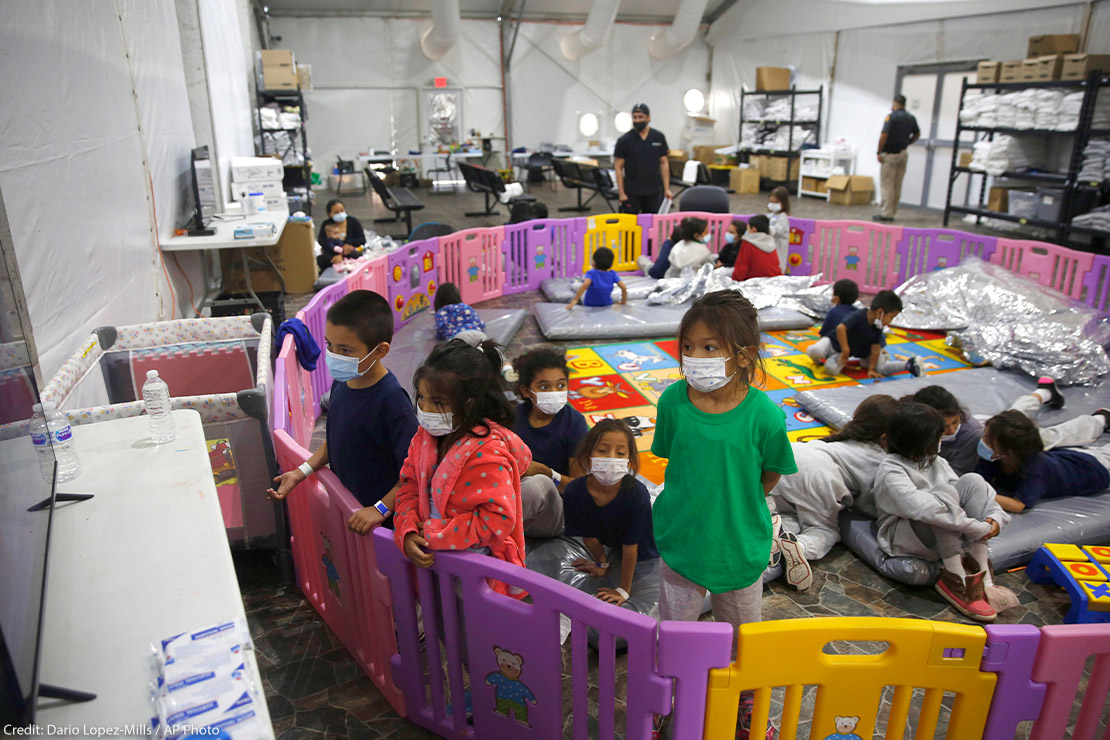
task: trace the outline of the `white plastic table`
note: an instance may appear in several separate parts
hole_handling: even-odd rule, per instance
[[[268,247],[277,243],[289,218],[289,211],[269,211],[243,216],[237,214],[225,214],[214,216],[208,226],[217,232],[210,236],[175,236],[159,245],[163,251],[193,251],[214,252],[225,249],[237,249],[241,258],[248,298],[216,301],[213,290],[209,287],[208,253],[201,256],[205,292],[196,310],[201,313],[208,305],[256,305],[261,310],[267,310],[252,288],[246,249],[252,247]],[[276,227],[272,236],[247,239],[234,239],[235,227],[257,225],[271,223]],[[277,277],[284,293],[284,278],[265,251],[265,261]]]
[[[160,447],[149,442],[149,424],[145,415],[72,427],[82,474],[58,487],[60,492],[93,493],[93,499],[56,505],[47,580],[40,680],[45,683],[98,694],[95,700],[79,703],[41,699],[36,719],[39,726],[132,727],[150,723],[149,682],[153,676],[149,643],[231,618],[246,618],[223,522],[200,416],[193,410],[173,411],[178,438]],[[267,728],[271,724],[264,696],[255,704]],[[253,651],[243,651],[257,679],[259,675]],[[31,445],[25,437],[1,443]]]

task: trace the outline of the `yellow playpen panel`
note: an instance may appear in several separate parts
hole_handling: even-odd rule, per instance
[[[637,260],[641,253],[642,227],[638,225],[638,217],[634,214],[606,214],[587,218],[587,230],[584,236],[584,250],[583,273],[593,268],[592,257],[595,250],[601,247],[609,247],[614,253],[614,262],[612,269],[618,271],[634,271],[638,269]]]
[[[838,734],[872,738],[885,687],[895,687],[886,725],[888,740],[902,739],[914,687],[925,691],[916,726],[916,739],[933,738],[945,691],[955,694],[947,734],[949,738],[981,738],[996,683],[996,675],[979,671],[987,633],[978,627],[911,619],[839,617],[773,621],[743,625],[739,631],[736,661],[727,668],[710,670],[704,740],[734,738],[741,690],[754,690],[753,729],[767,725],[772,688],[786,687],[779,740],[794,740],[797,736],[803,691],[806,685],[817,685],[810,738],[824,738]],[[832,654],[825,651],[827,644],[844,641],[888,644],[879,654]]]

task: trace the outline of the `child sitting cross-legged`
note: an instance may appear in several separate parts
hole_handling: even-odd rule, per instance
[[[926,374],[916,355],[908,360],[892,360],[884,349],[887,344],[882,332],[902,310],[902,302],[899,296],[889,289],[878,292],[872,301],[871,307],[858,309],[842,321],[834,330],[806,349],[806,353],[813,362],[822,364],[829,375],[838,375],[853,356],[866,363],[868,378],[880,378],[906,370],[916,377]]]
[[[621,550],[621,570],[618,588],[599,588],[597,597],[619,606],[630,598],[637,562],[658,558],[653,532],[651,503],[647,488],[634,477],[639,468],[639,457],[631,428],[623,420],[605,419],[598,423],[584,438],[577,452],[578,466],[589,473],[570,482],[564,492],[564,508],[567,536],[581,536],[594,561],[579,558],[572,563],[575,569],[603,579],[610,568],[605,548]]]
[[[886,439],[887,455],[877,467],[873,491],[878,512],[878,542],[884,552],[895,557],[907,556],[941,561],[941,576],[935,586],[938,593],[964,615],[978,622],[992,622],[996,617],[996,609],[988,602],[986,589],[994,586],[988,558],[987,540],[997,535],[1010,518],[996,501],[994,490],[980,474],[972,473],[959,477],[938,453],[945,422],[940,412],[922,403],[902,403],[890,419]]]
[[[567,306],[568,311],[573,309],[581,298],[584,306],[609,306],[613,304],[612,293],[613,287],[619,287],[622,295],[620,303],[624,305],[627,301],[627,289],[620,277],[612,268],[615,256],[612,250],[607,247],[599,247],[594,251],[592,259],[593,268],[587,272],[586,276],[571,302]]]

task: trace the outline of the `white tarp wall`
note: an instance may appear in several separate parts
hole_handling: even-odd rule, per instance
[[[44,378],[49,378],[96,326],[140,323],[191,315],[187,286],[169,254],[163,264],[158,246],[186,218],[189,151],[194,143],[174,0],[99,0],[76,4],[60,0],[42,0],[31,3],[7,3],[0,25],[0,54],[4,105],[0,117],[0,179]],[[198,301],[197,256],[180,255],[180,265],[188,271]],[[239,70],[245,58],[240,44]],[[248,99],[239,106],[249,112]],[[172,279],[173,300],[166,275]]]
[[[270,34],[281,37],[276,46],[292,49],[298,62],[312,65],[314,91],[305,94],[309,116],[308,137],[317,171],[328,174],[340,155],[346,160],[369,148],[394,149],[401,154],[420,148],[418,96],[438,76],[447,77],[448,87],[463,89],[463,133],[474,129],[486,135],[503,136],[499,24],[491,20],[462,20],[459,43],[437,62],[429,61],[420,50],[419,37],[430,24],[429,19],[391,19],[363,16],[323,17],[277,17],[270,18]],[[662,27],[616,24],[607,45],[575,62],[566,61],[559,49],[559,38],[578,29],[576,24],[523,23],[511,67],[510,95],[512,111],[513,146],[535,147],[541,142],[573,144],[582,138],[577,131],[577,111],[598,113],[602,120],[598,137],[616,137],[612,115],[642,99],[652,107],[653,125],[664,132],[672,146],[678,148],[684,117],[682,95],[689,87],[705,88],[709,49],[700,38],[672,59],[661,63],[649,58],[646,41]]]
[[[841,30],[830,30],[791,35],[760,31],[771,17],[765,0],[738,4],[712,27],[709,36],[714,47],[711,113],[718,118],[718,129],[732,143],[738,139],[740,84],[754,90],[756,66],[795,66],[798,87],[821,83],[832,90],[824,113],[822,142],[845,139],[857,153],[857,173],[874,177],[877,185],[880,165],[874,155],[883,122],[894,96],[898,66],[984,59],[1008,60],[1024,58],[1029,35],[1080,32],[1085,3],[1021,2],[933,3],[896,10],[908,18],[972,13],[976,7],[996,9],[1045,5],[1050,7]],[[890,6],[867,5],[868,13],[820,18],[816,10],[849,4],[804,0],[814,12],[797,14],[805,29],[842,22],[871,23],[890,16]],[[1106,47],[1109,2],[1095,4],[1089,43],[1093,53]]]

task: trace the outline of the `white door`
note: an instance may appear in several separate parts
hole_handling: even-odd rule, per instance
[[[928,150],[924,143],[927,138],[933,116],[938,78],[937,73],[922,73],[903,76],[900,93],[906,97],[906,110],[916,118],[922,133],[921,142],[909,147],[906,174],[902,184],[901,203],[911,205],[924,205],[928,159]]]

